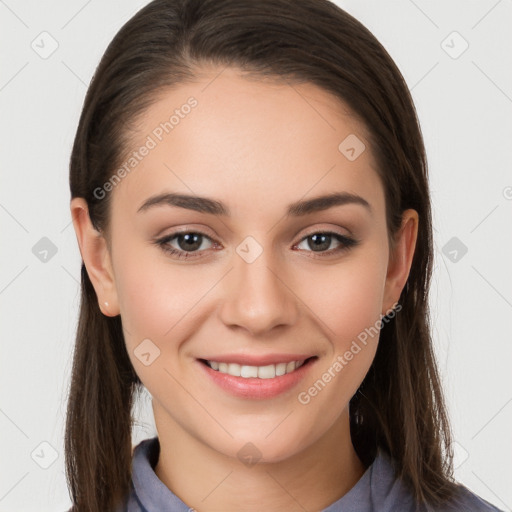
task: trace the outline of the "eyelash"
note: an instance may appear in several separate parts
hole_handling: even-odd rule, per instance
[[[168,243],[179,236],[189,234],[199,235],[212,241],[210,237],[202,232],[194,231],[183,231],[168,235],[160,239],[155,240],[155,244],[159,246],[164,252],[179,259],[195,259],[203,256],[196,256],[196,254],[205,251],[190,251],[190,252],[179,250],[169,246]],[[317,252],[316,254],[322,254],[319,256],[311,256],[314,258],[321,258],[347,251],[351,248],[357,246],[360,242],[359,240],[331,231],[317,231],[309,234],[302,238],[297,245],[315,235],[328,235],[335,238],[341,245],[337,248],[326,251]],[[305,251],[314,253],[317,251]]]

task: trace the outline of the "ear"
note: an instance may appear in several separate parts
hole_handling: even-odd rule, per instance
[[[73,198],[71,201],[71,215],[80,250],[81,255],[91,282],[96,292],[101,312],[107,316],[115,316],[119,314],[118,300],[110,254],[104,235],[95,229],[90,219],[87,202],[82,198]]]
[[[395,238],[395,246],[391,249],[390,254],[384,292],[382,314],[386,315],[398,300],[408,278],[416,245],[418,229],[418,215],[416,211],[412,209],[403,211],[401,227]]]

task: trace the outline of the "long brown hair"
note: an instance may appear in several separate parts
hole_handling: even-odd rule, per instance
[[[428,303],[433,254],[431,211],[425,150],[413,102],[403,77],[385,49],[364,26],[340,8],[325,0],[155,0],[142,9],[121,28],[107,49],[96,70],[85,99],[70,159],[70,196],[86,198],[93,227],[108,237],[110,194],[100,200],[93,192],[110,178],[128,149],[128,129],[163,90],[195,79],[203,64],[236,67],[254,76],[285,80],[289,83],[312,83],[340,98],[362,120],[367,130],[385,192],[388,235],[392,238],[400,227],[402,211],[411,207],[419,213],[419,232],[410,274],[400,298],[401,310],[391,322],[383,323],[377,352],[372,366],[350,404],[352,442],[363,463],[370,464],[379,448],[389,455],[417,502],[435,506],[453,497],[458,486],[453,479],[451,434],[431,340]],[[131,364],[125,347],[120,316],[112,318],[102,315],[93,286],[83,263],[81,270],[81,302],[68,403],[65,436],[66,475],[75,512],[110,511],[129,493],[132,449],[131,440],[132,406],[142,385]]]

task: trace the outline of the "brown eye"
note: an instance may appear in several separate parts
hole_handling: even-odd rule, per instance
[[[196,257],[196,253],[200,253],[211,247],[204,247],[203,244],[206,240],[211,241],[210,237],[202,233],[190,231],[171,234],[155,242],[164,250],[164,251],[179,258],[187,258]],[[171,245],[171,241],[175,243],[175,245]]]
[[[181,234],[176,236],[177,243],[180,249],[187,251],[195,251],[199,249],[202,244],[203,238],[202,234],[194,233],[189,233],[185,234]]]
[[[326,253],[330,254],[345,250],[358,244],[356,240],[347,236],[332,232],[317,232],[309,235],[302,239],[302,241],[296,246],[308,252]],[[334,241],[337,245],[333,248],[331,248]],[[300,247],[301,244],[306,244],[307,247]]]

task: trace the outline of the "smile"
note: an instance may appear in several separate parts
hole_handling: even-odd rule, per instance
[[[205,376],[220,389],[233,396],[245,399],[271,399],[295,388],[306,376],[314,365],[318,357],[303,355],[300,359],[295,357],[286,357],[287,361],[278,361],[282,359],[271,356],[255,361],[255,358],[236,356],[230,357],[225,355],[214,359],[198,359],[199,367]],[[270,363],[269,359],[273,359],[275,363]],[[235,357],[238,362],[234,362]]]
[[[212,369],[221,373],[231,375],[236,377],[251,378],[268,379],[291,373],[304,364],[306,360],[293,361],[286,363],[271,364],[263,366],[254,366],[242,365],[235,363],[231,363],[212,361],[207,360],[206,363]]]

